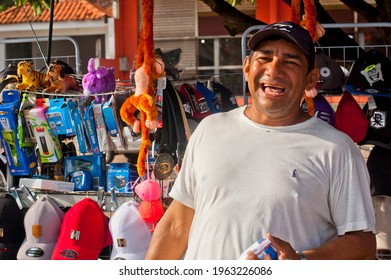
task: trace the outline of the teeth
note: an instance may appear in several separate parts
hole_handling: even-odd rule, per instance
[[[283,89],[283,87],[281,87],[269,84],[264,84],[264,87],[270,87]]]

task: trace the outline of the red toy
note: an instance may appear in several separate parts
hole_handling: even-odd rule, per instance
[[[144,221],[152,224],[152,231],[153,231],[157,223],[164,214],[164,209],[162,204],[160,200],[161,194],[160,186],[157,182],[152,180],[149,177],[148,179],[138,184],[135,189],[135,193],[142,199],[142,201],[139,207],[139,212]]]

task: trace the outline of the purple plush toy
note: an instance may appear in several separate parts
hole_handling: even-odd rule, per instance
[[[116,87],[114,72],[114,67],[106,68],[108,67],[100,66],[95,70],[94,63],[94,58],[90,58],[87,69],[88,69],[88,73],[83,76],[82,82],[82,86],[84,90],[84,94],[88,95],[102,93],[109,93],[114,91]],[[97,102],[102,102],[102,96],[100,95],[95,96]]]

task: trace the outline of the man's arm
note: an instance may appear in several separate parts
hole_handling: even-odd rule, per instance
[[[175,200],[174,199],[161,219],[158,223],[154,231],[145,259],[153,260],[162,259],[166,259],[170,260],[175,259],[181,259],[187,248],[189,232],[194,216],[194,209],[188,207]]]
[[[305,250],[304,253],[307,259],[312,260],[373,260],[376,256],[376,240],[375,235],[371,232],[355,231],[353,232],[349,232],[317,248]],[[279,251],[280,251],[279,258],[286,259],[299,259],[299,257],[295,250],[292,248],[290,244],[276,237],[267,234],[266,236],[271,240],[271,244]]]

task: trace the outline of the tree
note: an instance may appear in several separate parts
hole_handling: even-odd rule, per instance
[[[224,18],[224,26],[231,36],[243,33],[249,26],[263,24],[264,23],[250,16],[246,15],[235,8],[235,6],[245,2],[255,3],[256,0],[200,0],[210,7],[212,11]],[[349,8],[365,18],[369,22],[391,22],[391,0],[375,0],[375,6],[369,4],[364,0],[339,0]],[[341,45],[346,46],[358,45],[355,41],[348,36],[340,29],[331,29],[319,42],[324,46],[330,46],[337,42]],[[59,2],[59,0],[6,0],[4,5],[12,1],[16,6],[23,5],[30,3],[37,14],[41,13],[43,9],[49,9],[51,1]],[[335,23],[334,21],[319,2],[319,0],[314,0],[317,11],[317,18],[320,23]],[[385,44],[391,45],[391,28],[385,28],[379,27],[378,30]],[[283,0],[286,4],[291,5],[291,0]]]
[[[229,4],[232,3],[235,5],[239,5],[246,0],[200,0],[210,7],[212,11],[216,13],[224,18],[224,25],[230,35],[236,35],[244,32],[250,26],[264,23],[242,13]],[[365,18],[369,22],[391,22],[391,0],[375,0],[376,6],[369,5],[365,0],[339,0],[349,8]],[[337,42],[341,45],[357,45],[357,43],[348,36],[340,29],[334,29],[331,31],[326,33],[326,35],[320,42],[324,43],[327,46],[332,45],[331,42]],[[316,6],[318,22],[323,23],[335,23],[331,16],[327,12],[319,2],[319,0],[314,0]],[[378,27],[378,29],[383,38],[384,44],[391,44],[391,29]],[[291,0],[283,0],[286,4],[291,5]],[[246,2],[255,2],[249,0]]]
[[[32,6],[33,10],[36,15],[40,15],[42,13],[43,9],[49,9],[51,0],[13,0],[14,3],[16,7],[26,5],[29,3]],[[59,1],[57,0],[52,0],[57,2]]]

